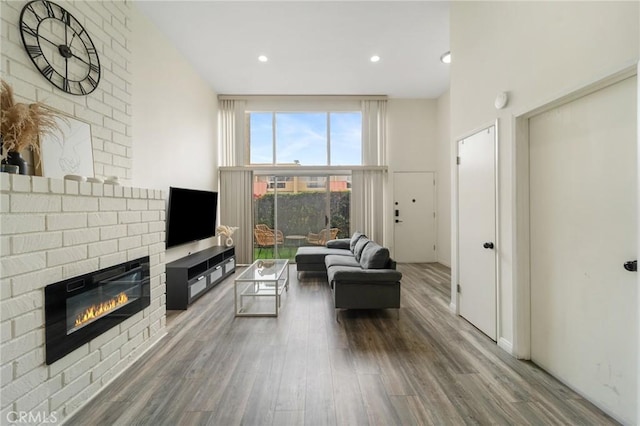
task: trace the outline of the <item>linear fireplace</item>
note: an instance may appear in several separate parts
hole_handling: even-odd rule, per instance
[[[149,276],[149,256],[49,285],[45,289],[45,315],[46,363],[51,364],[86,343],[150,305]]]

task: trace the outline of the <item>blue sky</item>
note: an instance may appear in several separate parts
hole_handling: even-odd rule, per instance
[[[297,160],[303,165],[327,165],[327,114],[323,112],[287,113],[276,113],[276,162],[280,164],[293,163]],[[334,112],[330,114],[331,126],[331,165],[361,165],[361,112]],[[251,126],[250,130],[251,144],[251,164],[273,164],[272,125],[272,113],[251,113]]]

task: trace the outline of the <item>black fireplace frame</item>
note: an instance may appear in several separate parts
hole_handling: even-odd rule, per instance
[[[46,352],[46,365],[51,364],[142,310],[150,305],[149,256],[141,258],[55,283],[45,287],[45,330]],[[140,297],[125,305],[68,334],[67,333],[67,299],[82,293],[93,290],[126,273],[133,273],[141,271],[140,288]]]

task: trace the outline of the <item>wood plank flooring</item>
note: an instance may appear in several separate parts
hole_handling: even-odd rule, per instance
[[[616,423],[584,399],[531,363],[514,359],[467,322],[449,312],[450,270],[440,264],[400,264],[399,269],[404,275],[402,283],[402,307],[398,320],[397,311],[339,311],[337,323],[326,278],[306,276],[299,280],[292,265],[290,290],[284,297],[279,318],[233,318],[233,276],[209,292],[186,311],[170,311],[167,318],[168,336],[68,421],[69,425],[439,425],[491,424],[512,425],[607,425]]]

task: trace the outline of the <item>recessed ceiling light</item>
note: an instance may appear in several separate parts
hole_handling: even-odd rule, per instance
[[[377,55],[373,55],[370,59],[370,61],[376,63],[374,62],[379,62],[381,58]]]
[[[445,63],[446,64],[450,64],[451,62],[451,53],[449,52],[445,52],[440,58],[441,62]]]
[[[260,55],[258,58],[259,61],[262,62],[266,62],[268,61],[268,57],[264,55]]]

